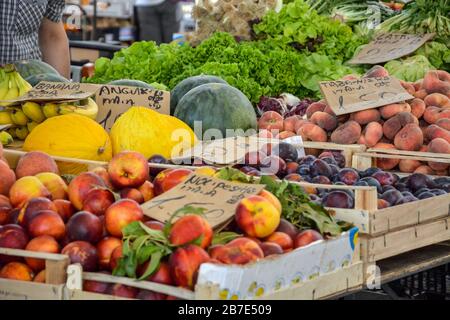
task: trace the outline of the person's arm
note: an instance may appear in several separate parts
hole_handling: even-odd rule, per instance
[[[39,44],[41,51],[43,61],[54,67],[60,74],[70,80],[70,57],[68,39],[62,22],[54,22],[46,18],[44,18],[41,24],[39,32]]]

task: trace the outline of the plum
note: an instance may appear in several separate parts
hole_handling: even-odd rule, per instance
[[[322,184],[331,184],[331,182],[329,178],[325,176],[314,176],[316,177],[312,178],[311,182],[313,183]]]
[[[388,190],[382,194],[382,199],[388,202],[389,202],[390,205],[395,205],[399,200],[403,198],[403,196],[401,192],[397,190],[393,189],[389,190]]]
[[[409,176],[403,176],[405,177],[402,177],[396,182],[399,183],[407,184],[407,182],[409,178]]]
[[[430,198],[436,196],[436,195],[431,192],[427,191],[425,192],[423,192],[417,195],[418,200],[419,199],[423,199]]]
[[[414,197],[414,196],[411,192],[407,191],[403,191],[401,192],[404,197],[410,196],[408,197]]]
[[[383,186],[382,189],[382,193],[383,193],[389,190],[396,190],[396,189],[395,187],[390,185],[385,185],[387,186]]]
[[[449,184],[445,184],[441,186],[441,189],[448,193],[450,193],[450,182]]]
[[[450,177],[437,177],[439,178],[435,178],[434,181],[437,185],[441,185],[450,184]]]
[[[391,185],[395,182],[394,177],[391,172],[379,171],[373,174],[372,177],[376,179],[382,186],[387,185]]]
[[[298,168],[297,173],[301,175],[302,176],[309,176],[310,172],[310,168],[309,165],[300,165]]]
[[[281,175],[285,173],[286,167],[286,163],[283,159],[278,156],[274,155],[270,155],[262,159],[260,169],[264,174],[268,174]]]
[[[288,143],[284,142],[280,142],[279,144],[274,146],[272,153],[278,156],[284,160],[287,161],[296,161],[298,158],[298,152],[296,148],[292,145]]]
[[[376,167],[372,167],[365,170],[359,172],[359,173],[362,178],[366,177],[370,177],[375,173],[380,171],[382,170]]]
[[[310,168],[310,173],[311,177],[313,177],[321,175],[331,178],[332,174],[332,172],[328,164],[324,161],[320,159],[316,159],[311,163]]]
[[[301,165],[310,165],[315,159],[316,161],[316,157],[311,155],[308,155],[304,157],[299,161],[300,166]]]
[[[149,164],[150,163],[161,164],[168,164],[168,161],[164,156],[157,154],[152,156],[148,159]],[[153,168],[153,167],[149,169],[150,175],[154,177],[160,172],[164,170],[165,169],[159,168]]]
[[[340,208],[345,208],[350,209],[354,207],[354,199],[347,193],[343,191],[345,190],[336,190],[338,191],[333,191],[327,194],[323,199],[323,205],[327,207]]]
[[[382,192],[382,187],[378,180],[372,177],[368,176],[360,179],[360,181],[364,181],[364,182],[368,183],[369,186],[372,186],[377,188],[377,192]]]
[[[409,188],[414,192],[419,189],[425,186],[430,188],[434,188],[437,187],[436,183],[428,176],[424,174],[418,173],[412,173],[414,174],[410,175],[407,184],[408,188]]]
[[[432,189],[430,192],[437,196],[440,195],[441,195],[448,193],[444,190],[440,189]]]
[[[354,185],[360,178],[359,174],[358,173],[355,169],[349,168],[343,168],[338,172],[338,176],[339,180],[343,182],[347,185]]]
[[[330,164],[329,166],[332,172],[332,176],[335,177],[339,171],[341,169],[336,165]]]
[[[430,192],[430,189],[425,187],[423,188],[421,188],[415,191],[414,193],[416,196],[421,193],[426,192]]]
[[[415,197],[413,196],[406,196],[402,198],[394,205],[398,205],[406,203],[413,202],[419,200]]]
[[[336,166],[338,165],[335,159],[333,158],[335,157],[333,157],[329,156],[331,157],[327,157],[319,158],[324,161],[330,165],[336,165]]]
[[[358,186],[369,186],[368,182],[361,180],[358,181],[353,185]]]
[[[330,150],[332,151],[326,151],[322,153],[319,157],[320,158],[331,155],[335,160],[337,164],[340,168],[343,168],[345,165],[345,157],[341,151],[336,151]]]
[[[402,183],[396,183],[395,186],[396,189],[402,192],[407,191],[409,190],[406,184]]]

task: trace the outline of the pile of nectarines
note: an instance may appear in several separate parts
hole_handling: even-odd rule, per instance
[[[416,98],[410,100],[363,111],[337,116],[324,100],[313,103],[308,107],[304,118],[296,115],[285,118],[274,111],[265,112],[259,120],[260,135],[264,137],[270,137],[275,134],[275,138],[284,139],[296,135],[300,135],[304,141],[329,142],[340,144],[362,144],[368,147],[387,149],[395,149],[409,151],[419,151],[450,154],[450,73],[440,70],[434,70],[427,73],[423,79],[414,83],[400,82],[406,91]],[[401,171],[410,173],[417,172],[429,174],[448,175],[448,164],[405,160],[381,159],[377,162],[379,168],[386,170],[392,169],[398,165]],[[362,77],[382,77],[389,75],[383,67],[375,66]],[[354,80],[355,76],[351,75],[344,78],[344,80]]]

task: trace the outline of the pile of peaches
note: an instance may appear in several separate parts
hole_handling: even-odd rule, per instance
[[[296,115],[285,118],[274,111],[265,112],[259,120],[260,135],[266,137],[274,136],[280,139],[284,139],[296,135],[300,135],[304,141],[329,142],[340,144],[362,144],[368,147],[383,149],[392,149],[450,154],[450,75],[447,71],[435,70],[428,72],[423,79],[414,83],[400,82],[406,91],[416,98],[410,100],[354,113],[337,116],[324,100],[312,103],[307,109],[304,117]],[[448,175],[449,165],[444,163],[405,160],[399,161],[394,159],[390,161],[379,161],[378,168],[385,170],[390,170],[398,167],[400,171],[408,173],[414,172],[427,174]],[[382,66],[375,66],[362,77],[384,77],[390,75]],[[342,80],[355,80],[357,76],[349,75]]]
[[[188,169],[149,169],[148,160],[139,153],[127,151],[118,154],[112,159],[107,168],[101,167],[80,174],[68,181],[59,175],[57,163],[45,153],[35,151],[25,154],[19,160],[14,170],[10,168],[5,158],[0,153],[0,247],[50,253],[60,253],[68,256],[71,263],[80,263],[84,271],[110,273],[118,266],[123,256],[122,247],[123,228],[136,220],[155,230],[163,230],[166,224],[146,217],[140,205],[169,190],[187,178],[194,171]],[[281,254],[323,239],[320,233],[313,230],[300,231],[289,222],[281,218],[281,205],[278,198],[264,189],[260,194],[245,198],[239,203],[231,229],[239,232],[239,236],[229,242],[212,246],[213,231],[207,220],[202,215],[186,214],[173,223],[166,236],[172,252],[166,257],[146,280],[193,289],[200,264],[207,262],[229,264],[246,264],[270,255]],[[45,282],[45,261],[32,258],[20,258],[2,254],[0,258],[0,278],[28,281]],[[111,284],[92,281],[84,281],[84,290],[130,298],[149,299],[171,299],[172,297],[146,290],[142,290],[119,284]],[[195,171],[209,176],[217,172],[211,167],[199,167]],[[137,268],[137,276],[141,275],[146,268],[145,263]]]

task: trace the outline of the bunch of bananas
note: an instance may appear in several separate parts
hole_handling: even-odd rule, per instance
[[[0,125],[11,124],[12,126],[8,131],[12,136],[21,140],[24,140],[35,127],[46,119],[56,116],[72,113],[76,113],[90,118],[95,120],[98,112],[98,107],[94,100],[90,98],[84,100],[73,102],[66,102],[60,103],[48,102],[42,105],[35,102],[28,101],[19,106],[12,106],[0,111]]]
[[[32,87],[28,82],[24,80],[21,76],[16,70],[14,65],[10,64],[4,67],[1,72],[0,79],[0,100],[13,100],[24,94],[29,91]],[[6,106],[10,104],[6,102],[1,102],[0,106]]]

